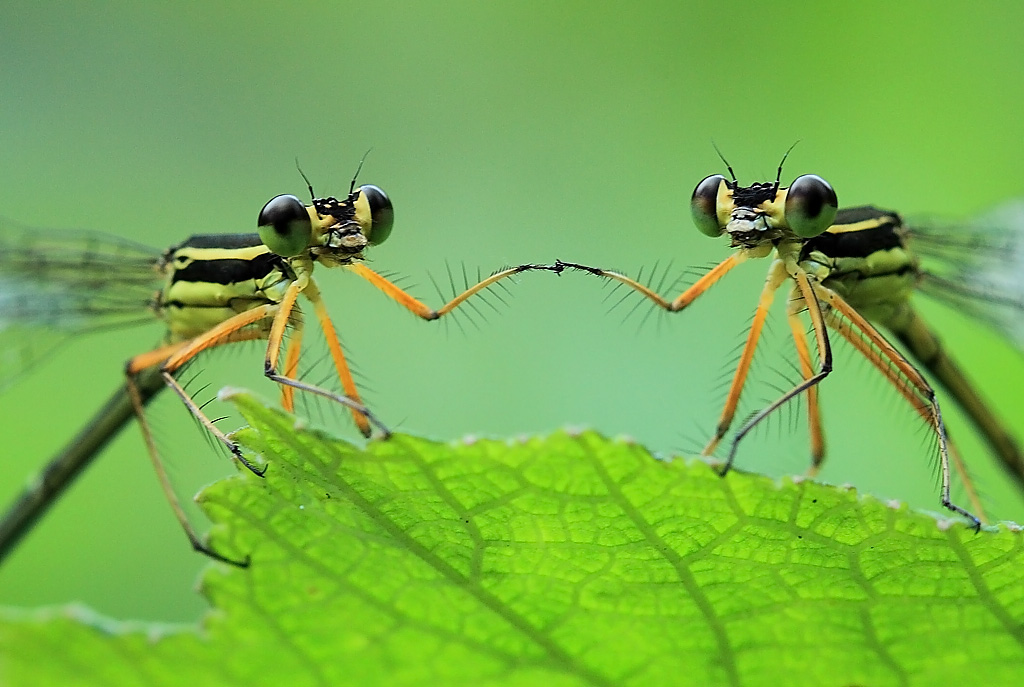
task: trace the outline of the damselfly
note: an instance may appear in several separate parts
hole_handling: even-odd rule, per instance
[[[942,346],[913,305],[911,295],[916,288],[951,300],[968,311],[986,318],[1022,346],[1024,298],[1024,207],[1018,208],[1017,231],[1001,232],[993,225],[942,231],[906,225],[897,213],[865,205],[839,210],[836,192],[817,175],[800,175],[788,188],[780,187],[781,164],[775,182],[741,186],[726,162],[731,181],[718,173],[702,180],[693,192],[690,209],[699,232],[712,237],[728,236],[735,251],[671,301],[664,298],[648,286],[617,272],[561,261],[560,266],[584,270],[633,288],[669,313],[685,309],[728,272],[747,259],[774,256],[715,433],[702,452],[709,457],[729,431],[774,294],[787,281],[793,285],[786,312],[803,380],[745,421],[735,433],[721,469],[723,475],[732,467],[740,441],[775,411],[802,393],[806,393],[813,475],[820,468],[826,452],[816,387],[834,368],[828,328],[846,340],[887,378],[937,436],[942,504],[980,527],[980,518],[950,500],[950,460],[962,478],[975,512],[984,512],[958,452],[950,442],[934,388],[901,350],[927,368],[963,409],[1005,467],[1024,488],[1024,461],[1017,443]],[[817,353],[815,367],[800,314],[808,312]],[[871,322],[888,329],[901,348],[888,341]],[[926,268],[919,256],[931,257],[935,261]]]
[[[279,195],[268,202],[259,214],[257,234],[196,235],[162,253],[120,238],[94,233],[53,231],[0,224],[0,387],[50,351],[47,345],[92,330],[123,326],[158,317],[165,322],[167,332],[163,344],[126,362],[126,381],[86,427],[25,490],[0,521],[0,561],[98,452],[133,417],[137,418],[160,484],[193,548],[218,560],[238,564],[208,548],[191,526],[171,486],[144,413],[144,405],[163,388],[172,388],[194,417],[248,469],[262,474],[202,410],[175,375],[204,351],[242,341],[267,340],[264,375],[281,385],[282,406],[291,412],[296,388],[348,406],[361,433],[368,437],[374,424],[385,437],[389,432],[362,403],[313,272],[314,266],[340,267],[357,274],[422,319],[435,320],[447,314],[475,294],[518,272],[551,267],[524,265],[501,270],[471,286],[438,309],[432,309],[363,263],[365,250],[386,240],[391,232],[395,213],[389,197],[376,185],[355,186],[354,178],[347,198],[316,198],[310,185],[310,206],[291,195]],[[297,377],[304,337],[298,298],[301,294],[308,303],[324,334],[342,394],[334,393]]]

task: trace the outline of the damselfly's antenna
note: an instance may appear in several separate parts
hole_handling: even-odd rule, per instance
[[[359,164],[350,184],[350,189],[349,194],[351,195],[354,191],[356,181],[363,165],[367,157],[372,150],[372,147],[366,151],[360,160]]]
[[[780,186],[781,175],[784,164],[790,153],[795,147],[799,142],[799,140],[793,143],[790,147],[785,153],[781,161],[777,171],[777,176],[774,188],[772,193],[777,193]]]
[[[734,185],[738,183],[738,181],[733,169],[724,156],[713,140],[712,145],[714,149],[724,164],[729,172],[732,179]]]
[[[297,156],[295,160],[296,167],[298,171],[307,185],[310,195],[311,201],[315,200],[315,196],[313,188],[310,181],[304,173],[299,164]]]

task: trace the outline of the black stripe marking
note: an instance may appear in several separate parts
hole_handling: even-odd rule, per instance
[[[867,281],[876,278],[895,276],[902,276],[910,272],[916,272],[916,268],[908,262],[907,264],[886,272],[878,271],[871,271],[867,273],[859,269],[853,269],[842,271],[835,269],[829,272],[826,282],[830,279],[838,279],[852,274],[858,275],[862,281]]]
[[[816,251],[832,258],[864,258],[878,251],[904,246],[904,238],[896,231],[900,227],[897,216],[890,213],[883,213],[869,206],[847,210],[845,215],[838,215],[835,224],[848,224],[875,219],[884,220],[879,226],[862,230],[833,233],[827,231],[806,241],[801,249],[800,260],[806,259],[811,253]]]
[[[195,260],[186,266],[175,270],[171,280],[172,284],[183,281],[223,284],[229,284],[262,279],[275,270],[284,268],[285,260],[276,254],[267,252],[248,260],[238,259]]]
[[[162,309],[176,308],[184,310],[187,309],[193,310],[214,309],[233,309],[237,312],[241,312],[263,304],[274,304],[278,302],[268,298],[250,298],[239,297],[229,299],[223,303],[193,303],[175,299],[163,302],[158,305]]]

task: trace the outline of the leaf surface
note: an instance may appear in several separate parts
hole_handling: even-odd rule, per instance
[[[1024,545],[1020,532],[1005,526],[975,534],[965,526],[862,498],[849,489],[735,473],[722,480],[705,463],[656,460],[644,448],[587,432],[514,442],[478,441],[451,445],[403,435],[361,449],[294,427],[294,419],[239,394],[235,401],[252,426],[237,438],[270,464],[264,479],[245,473],[208,487],[200,501],[215,523],[210,543],[226,556],[252,556],[249,569],[211,564],[201,585],[213,608],[198,628],[171,628],[102,620],[79,608],[5,613],[0,618],[0,682],[8,684],[491,685],[855,685],[1016,684],[1024,668]]]

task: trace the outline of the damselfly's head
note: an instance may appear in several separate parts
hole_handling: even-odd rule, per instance
[[[258,231],[262,241],[271,251],[283,257],[294,257],[307,254],[313,259],[330,265],[345,264],[363,257],[362,252],[367,246],[380,244],[389,237],[393,224],[394,213],[391,201],[381,188],[373,185],[363,185],[352,191],[343,201],[333,197],[313,199],[312,204],[307,206],[294,195],[279,195],[267,202],[259,214]]]
[[[815,175],[798,176],[788,188],[779,186],[778,180],[773,183],[755,183],[748,187],[741,187],[736,180],[729,181],[722,175],[716,174],[707,177],[698,184],[691,197],[691,210],[696,226],[703,234],[714,237],[729,234],[732,246],[747,249],[771,245],[786,237],[811,238],[824,232],[834,221],[838,207],[836,192],[824,179]]]

